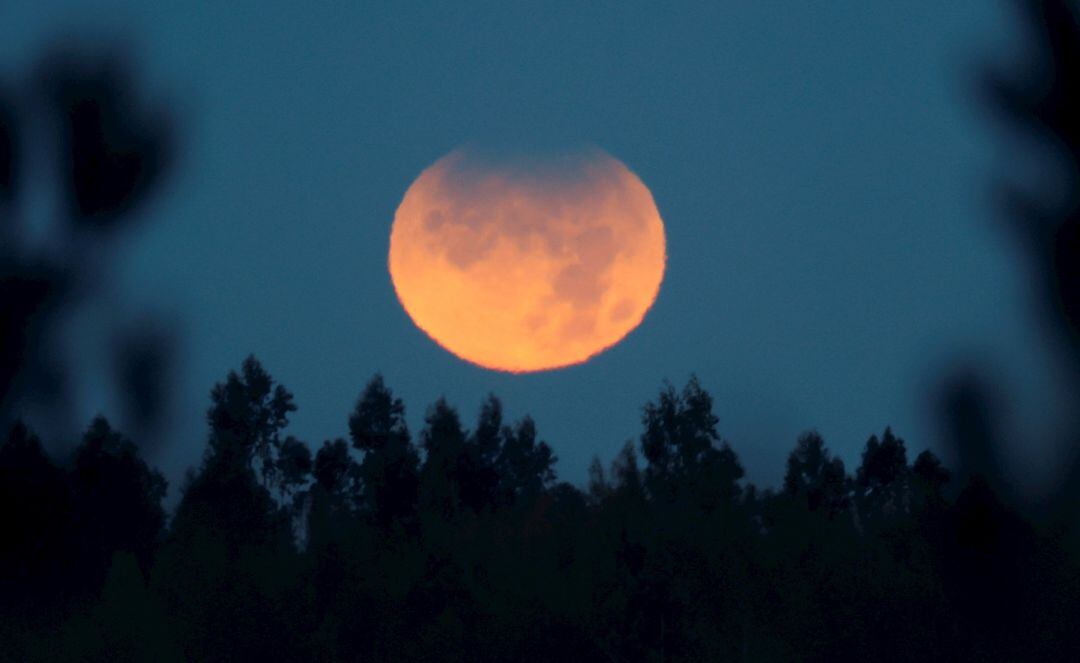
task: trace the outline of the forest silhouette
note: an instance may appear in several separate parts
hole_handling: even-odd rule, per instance
[[[107,238],[126,229],[169,171],[177,135],[175,119],[142,105],[123,59],[67,52],[48,58],[25,95],[0,89],[0,422],[0,660],[394,661],[433,660],[694,661],[999,660],[1073,661],[1080,650],[1080,536],[1080,458],[1061,458],[1064,480],[1038,503],[1022,500],[1008,479],[995,403],[1008,396],[974,369],[954,374],[940,398],[939,413],[949,432],[951,468],[928,450],[911,459],[901,432],[887,428],[867,439],[857,467],[847,468],[814,430],[792,440],[782,486],[762,489],[746,480],[735,446],[723,439],[712,398],[694,377],[681,387],[665,383],[641,411],[641,432],[611,461],[594,460],[584,487],[558,480],[555,455],[529,417],[509,422],[496,395],[488,397],[471,423],[443,398],[428,407],[420,431],[406,426],[405,405],[378,374],[359,389],[354,409],[341,415],[342,437],[314,445],[288,434],[295,397],[253,356],[211,388],[203,461],[183,479],[176,509],[165,512],[166,480],[143,459],[138,436],[154,436],[168,382],[169,336],[153,323],[137,334],[117,324],[114,383],[135,428],[132,439],[99,416],[86,425],[70,456],[53,457],[28,421],[51,422],[62,436],[72,416],[70,372],[56,347],[66,311],[85,302],[110,258]],[[1029,251],[1033,279],[1075,379],[1080,373],[1080,29],[1074,6],[1064,0],[1021,2],[1039,41],[1038,62],[1017,77],[989,75],[982,90],[1012,123],[1045,138],[1065,163],[1068,197],[1044,198],[1002,185],[1004,207]],[[30,111],[52,118],[66,177],[66,224],[56,231],[62,250],[39,253],[20,243],[16,210],[24,151],[20,120]],[[1065,441],[1079,449],[1080,429]]]
[[[850,473],[816,432],[804,433],[790,453],[781,489],[760,491],[746,482],[735,451],[719,437],[711,396],[692,378],[681,390],[667,384],[643,410],[640,442],[628,444],[607,469],[595,460],[584,490],[556,480],[554,456],[530,419],[506,422],[496,396],[486,399],[471,430],[443,399],[430,406],[415,440],[405,422],[405,407],[378,375],[365,386],[347,422],[348,437],[323,442],[316,452],[286,432],[294,397],[252,357],[212,389],[207,446],[201,465],[186,476],[175,513],[166,519],[164,477],[140,459],[138,448],[99,416],[89,425],[68,466],[52,462],[32,432],[16,423],[0,449],[0,516],[7,532],[2,552],[3,644],[12,660],[853,660],[871,656],[886,660],[1066,660],[1080,643],[1070,618],[1080,607],[1075,557],[1059,528],[1038,527],[1003,503],[979,473],[959,490],[950,490],[950,473],[929,450],[909,461],[904,441],[889,429],[867,440],[859,466]]]

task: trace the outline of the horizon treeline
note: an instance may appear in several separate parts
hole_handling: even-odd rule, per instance
[[[34,433],[18,422],[0,444],[0,597],[0,642],[4,660],[766,660],[1068,660],[1080,645],[1072,617],[1080,613],[1080,565],[1068,531],[1056,523],[1033,523],[1003,503],[979,473],[950,490],[950,473],[929,450],[909,460],[905,442],[888,428],[867,440],[859,466],[850,471],[813,430],[795,440],[781,488],[762,490],[745,481],[735,450],[720,437],[711,397],[693,377],[680,391],[668,383],[642,410],[642,432],[607,466],[595,459],[582,489],[557,480],[554,455],[529,418],[508,422],[495,395],[484,401],[475,425],[467,426],[444,399],[428,408],[422,429],[414,436],[405,423],[405,406],[378,375],[363,390],[347,422],[347,437],[324,441],[316,450],[287,433],[293,395],[251,357],[212,389],[205,455],[185,479],[174,514],[165,514],[165,478],[140,457],[138,446],[99,417],[92,421],[69,463],[51,460]]]

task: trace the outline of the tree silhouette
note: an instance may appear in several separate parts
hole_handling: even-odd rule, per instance
[[[662,390],[656,403],[648,403],[643,410],[644,432],[641,439],[642,452],[649,464],[645,474],[646,485],[652,497],[661,502],[689,500],[698,507],[708,510],[737,498],[740,490],[737,483],[744,473],[729,445],[722,441],[716,429],[718,418],[712,413],[712,397],[702,389],[696,377],[692,377],[682,391],[678,392],[669,384]]]
[[[271,377],[254,357],[248,357],[243,364],[241,373],[230,371],[223,383],[218,383],[211,391],[211,406],[207,414],[210,430],[206,452],[199,472],[190,477],[178,506],[173,529],[174,534],[187,530],[206,531],[226,542],[233,555],[242,544],[266,543],[282,536],[283,516],[269,490],[278,477],[278,453],[282,443],[281,432],[288,422],[287,414],[295,409],[291,394],[281,385],[275,385]]]
[[[84,579],[101,582],[110,566],[115,552],[131,553],[143,572],[147,572],[164,530],[165,514],[162,504],[166,491],[166,481],[160,473],[149,468],[132,442],[113,430],[102,416],[93,420],[76,452],[71,477],[71,488],[80,534],[79,558]]]
[[[789,455],[783,486],[786,495],[797,499],[811,511],[820,511],[832,517],[846,511],[850,503],[848,479],[842,460],[837,457],[833,457],[825,446],[823,438],[816,432],[811,431],[800,436],[795,450]]]
[[[929,493],[940,497],[941,492],[950,479],[952,474],[942,465],[940,460],[930,450],[925,450],[918,455],[912,466],[912,474],[925,488]]]
[[[281,467],[289,467],[291,460],[279,465],[283,445],[288,457],[297,455],[280,439],[290,413],[296,409],[289,391],[275,381],[253,356],[244,360],[240,374],[233,371],[212,389],[207,450],[198,472],[188,478],[167,539],[154,570],[154,584],[181,627],[177,637],[185,657],[203,660],[229,660],[295,656],[288,653],[301,644],[292,627],[300,598],[296,580],[296,547],[288,511],[276,502],[270,490],[281,482]],[[279,632],[275,638],[265,638],[267,630]]]
[[[404,404],[386,386],[381,375],[377,375],[365,388],[349,421],[349,429],[353,447],[364,453],[357,474],[359,480],[361,508],[385,529],[395,523],[409,523],[415,511],[419,488],[419,457],[412,444],[405,420]],[[339,451],[334,458],[342,458]],[[340,461],[334,467],[341,467]]]
[[[30,606],[39,606],[63,598],[58,595],[70,578],[68,573],[75,542],[73,504],[65,473],[53,463],[43,450],[40,440],[21,423],[17,421],[0,447],[0,522],[4,523],[4,543],[0,548],[0,584],[3,588],[1,600],[6,618],[18,618],[7,611]],[[23,603],[30,595],[36,595],[36,602]]]
[[[543,441],[538,441],[536,425],[531,418],[525,417],[513,427],[504,427],[501,432],[501,442],[492,466],[483,467],[483,472],[497,483],[500,496],[503,503],[528,502],[534,500],[555,481],[554,465],[557,460],[548,444]],[[485,456],[480,456],[483,462],[487,462]]]
[[[420,446],[426,454],[421,474],[421,504],[425,512],[441,518],[452,518],[466,506],[463,493],[466,488],[462,482],[470,469],[467,453],[467,436],[463,429],[457,411],[441,398],[428,410],[425,419],[425,426],[420,435]]]
[[[865,525],[872,521],[903,515],[909,511],[911,504],[909,469],[904,441],[894,435],[891,429],[887,427],[881,439],[874,435],[869,438],[862,454],[861,465],[857,468],[854,483],[855,500],[860,514],[860,521]]]
[[[307,445],[293,436],[288,436],[281,444],[275,463],[275,474],[280,493],[280,499],[283,500],[308,482],[313,469],[311,452]]]
[[[923,451],[909,468],[905,443],[890,430],[869,439],[854,478],[815,432],[803,433],[789,457],[782,491],[742,487],[739,461],[717,432],[711,397],[694,379],[680,392],[667,385],[642,410],[641,461],[629,442],[606,470],[594,461],[587,493],[556,480],[553,455],[530,418],[505,426],[497,398],[485,400],[474,432],[465,432],[455,409],[441,398],[428,411],[420,437],[424,463],[410,443],[402,404],[378,377],[368,384],[348,422],[352,445],[341,438],[325,442],[315,454],[286,431],[293,398],[253,357],[212,391],[206,456],[188,481],[167,531],[161,506],[165,481],[140,458],[137,447],[99,417],[90,424],[67,472],[52,462],[25,426],[16,426],[0,448],[0,505],[11,536],[2,551],[5,624],[0,642],[15,659],[79,658],[246,659],[496,660],[571,657],[587,660],[788,660],[966,658],[1054,660],[1077,640],[1074,631],[1040,606],[1070,615],[1080,605],[1079,570],[1059,530],[1041,530],[1005,504],[977,474],[953,502],[945,489],[951,475],[931,452]],[[399,497],[402,475],[411,487],[405,500]],[[406,474],[391,468],[404,456]],[[494,485],[477,468],[493,471]],[[39,610],[24,609],[32,596]]]

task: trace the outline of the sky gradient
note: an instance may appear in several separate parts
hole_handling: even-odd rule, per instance
[[[154,452],[172,482],[203,453],[209,388],[252,352],[297,396],[293,432],[314,445],[347,433],[346,419],[361,389],[377,370],[405,401],[414,433],[428,404],[444,394],[471,423],[485,394],[500,395],[512,419],[530,413],[558,456],[560,477],[581,484],[592,456],[607,461],[640,431],[640,408],[668,378],[680,387],[693,372],[713,395],[721,429],[756,483],[776,485],[799,432],[815,427],[852,469],[867,437],[890,424],[914,452],[937,444],[932,395],[955,363],[994,357],[987,370],[1010,384],[1019,400],[1009,422],[1035,422],[1054,381],[1017,247],[989,203],[992,184],[1013,162],[974,89],[981,66],[1014,60],[1021,40],[1006,3],[787,3],[603,3],[323,3],[319,7],[273,2],[208,3],[200,10],[153,2],[5,3],[0,10],[0,79],[17,79],[57,37],[124,37],[132,43],[147,96],[170,100],[181,121],[182,155],[170,186],[146,213],[152,217],[123,247],[124,264],[104,298],[121,311],[149,307],[178,321],[183,344],[172,437]],[[624,163],[650,188],[666,226],[668,265],[659,297],[640,328],[611,350],[581,366],[529,376],[478,369],[441,349],[413,325],[395,297],[386,266],[390,224],[405,191],[422,170],[455,148],[469,144],[538,151],[596,145]],[[1039,473],[1044,452],[1016,449],[1019,470]],[[85,419],[111,405],[96,399],[90,384]]]

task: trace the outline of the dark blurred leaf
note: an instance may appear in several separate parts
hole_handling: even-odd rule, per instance
[[[62,298],[67,280],[64,274],[45,266],[26,266],[11,261],[1,266],[3,273],[0,277],[0,405],[3,405],[16,378],[28,365],[36,369],[35,361],[38,351],[36,344],[40,342],[44,327]]]
[[[153,432],[163,420],[168,402],[168,390],[172,383],[176,345],[173,333],[160,321],[145,320],[137,326],[120,332],[114,341],[113,352],[114,377],[122,400],[125,418],[141,433]]]
[[[1067,199],[1059,203],[1038,201],[1009,187],[1003,198],[1008,216],[1017,220],[1043,279],[1047,301],[1057,319],[1067,331],[1075,353],[1080,359],[1080,19],[1075,4],[1066,0],[1024,0],[1020,5],[1036,38],[1037,58],[1034,67],[1026,68],[1022,76],[1007,76],[994,72],[986,77],[985,84],[995,108],[1003,109],[1007,117],[1019,127],[1036,132],[1067,160]]]
[[[5,93],[0,89],[0,205],[14,197],[16,181],[15,177],[17,140],[15,114]]]
[[[47,99],[60,121],[61,157],[66,169],[69,204],[75,222],[94,228],[110,229],[126,214],[145,202],[173,161],[173,122],[167,111],[157,108],[147,111],[134,91],[129,71],[118,59],[99,56],[81,57],[75,54],[62,54],[51,59],[44,68],[43,83]]]

